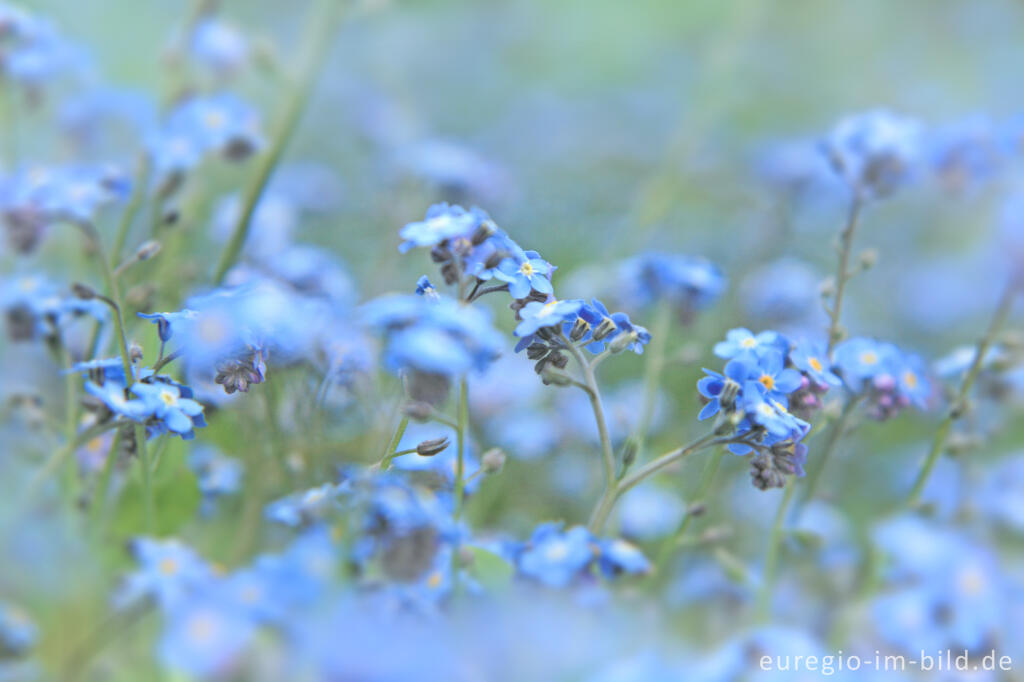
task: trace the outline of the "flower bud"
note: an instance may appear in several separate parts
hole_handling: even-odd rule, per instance
[[[859,260],[862,270],[868,270],[875,266],[878,260],[878,251],[875,249],[866,249],[859,255]]]
[[[95,299],[98,295],[96,291],[91,287],[82,283],[76,282],[71,285],[71,290],[74,296],[82,300],[90,300]]]
[[[428,403],[421,401],[407,401],[403,407],[403,410],[406,416],[415,421],[422,422],[427,420],[434,414],[434,408]]]
[[[570,340],[574,342],[580,341],[587,333],[590,329],[589,323],[581,317],[578,317],[575,322],[570,333]]]
[[[506,460],[506,454],[499,448],[491,448],[482,455],[481,464],[482,471],[486,474],[494,474],[501,471]]]
[[[617,329],[615,322],[611,319],[605,316],[593,331],[593,338],[598,341],[605,338]]]
[[[431,439],[420,442],[416,447],[417,454],[426,457],[431,457],[436,455],[443,451],[449,446],[450,442],[447,436],[443,436],[435,439]]]
[[[142,261],[148,260],[156,255],[160,252],[162,245],[159,241],[153,240],[149,240],[140,245],[136,252],[135,256],[137,260]]]
[[[572,378],[561,372],[546,366],[540,372],[541,381],[546,385],[563,386],[568,386],[572,384]]]
[[[609,344],[607,349],[613,354],[619,353],[629,348],[639,338],[635,331],[617,335]]]

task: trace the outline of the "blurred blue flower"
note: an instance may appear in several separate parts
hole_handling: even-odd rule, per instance
[[[596,541],[586,528],[579,525],[563,531],[561,523],[549,522],[537,527],[525,549],[517,556],[517,567],[520,574],[537,581],[549,587],[561,588],[567,586],[590,566],[597,553]]]
[[[874,110],[842,118],[823,141],[822,146],[836,173],[846,181],[853,192],[870,197],[885,197],[912,178],[923,156],[922,125],[916,121],[896,115],[884,110]]]

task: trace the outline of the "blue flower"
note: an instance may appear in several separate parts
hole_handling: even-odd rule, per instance
[[[724,407],[728,409],[734,405],[751,373],[750,365],[740,359],[735,359],[727,363],[722,374],[706,369],[702,370],[708,375],[698,382],[698,390],[703,397],[709,400],[699,414],[698,419],[705,420],[715,415]]]
[[[172,325],[178,320],[180,325],[196,318],[198,314],[196,311],[185,309],[177,312],[147,313],[138,312],[137,316],[141,318],[146,319],[157,325],[158,335],[161,341],[165,342],[171,339],[173,336],[174,329]]]
[[[136,421],[141,421],[151,412],[142,400],[125,398],[125,385],[112,380],[99,385],[91,381],[86,381],[84,388],[86,392],[101,400],[108,409],[116,415],[123,416]]]
[[[870,339],[857,337],[845,341],[837,346],[835,350],[835,363],[842,373],[844,380],[857,391],[864,380],[876,377],[883,373],[890,373],[893,347]]]
[[[553,288],[550,281],[550,277],[555,268],[549,263],[541,258],[537,251],[524,251],[516,247],[510,256],[500,262],[494,274],[495,279],[509,283],[509,291],[513,299],[524,299],[534,291],[546,295],[553,295]]]
[[[839,121],[823,143],[823,149],[835,171],[854,191],[877,197],[888,195],[911,178],[922,155],[922,127],[917,121],[895,115],[885,110],[876,110],[850,116]]]
[[[842,382],[838,376],[831,370],[831,363],[822,345],[804,341],[796,345],[790,353],[789,357],[794,366],[806,373],[813,381],[822,386],[840,386]]]
[[[765,428],[769,435],[776,437],[779,441],[788,439],[799,440],[810,430],[810,424],[790,414],[783,403],[766,395],[761,383],[754,381],[748,381],[744,386],[742,404],[747,415],[751,421]]]
[[[784,368],[784,361],[783,354],[776,350],[770,350],[761,355],[756,365],[748,365],[752,371],[748,378],[757,381],[763,387],[767,398],[778,400],[784,395],[799,389],[802,383],[802,378],[799,372],[793,369]]]
[[[639,548],[623,539],[603,539],[598,542],[598,565],[606,577],[612,578],[624,573],[633,575],[638,574],[645,574],[651,571],[651,564]]]
[[[266,508],[264,514],[267,519],[292,527],[316,523],[324,521],[332,511],[340,509],[337,500],[339,489],[336,484],[329,483],[304,491],[297,492],[272,502]]]
[[[584,301],[580,299],[566,300],[560,300],[552,298],[545,303],[537,301],[529,301],[520,312],[522,320],[517,326],[514,332],[516,336],[528,338],[542,328],[560,326],[563,322],[574,320],[584,305]],[[522,342],[516,347],[519,351]]]
[[[238,459],[226,456],[210,446],[204,446],[195,449],[189,454],[188,461],[189,466],[197,476],[199,489],[204,498],[207,510],[212,509],[212,504],[217,498],[236,493],[240,490],[242,481],[243,467]]]
[[[189,42],[190,54],[199,63],[222,75],[229,75],[239,70],[248,61],[249,51],[246,40],[237,28],[214,17],[207,17],[197,23],[193,31]]]
[[[755,335],[749,330],[745,328],[736,328],[727,332],[726,340],[715,345],[713,351],[719,358],[732,359],[744,354],[759,356],[770,350],[776,350],[786,353],[789,345],[788,341],[776,331],[765,331]]]
[[[403,253],[415,247],[433,247],[455,239],[469,240],[483,222],[490,219],[482,210],[474,208],[468,211],[461,206],[440,203],[431,206],[427,211],[424,220],[408,223],[398,232],[404,241],[399,245],[399,251]]]
[[[577,525],[563,532],[562,524],[553,522],[539,525],[534,532],[527,546],[517,557],[517,567],[520,574],[550,587],[561,588],[567,586],[586,571],[595,557],[595,540],[586,528]]]
[[[168,608],[166,612],[166,623],[157,648],[160,659],[168,668],[193,676],[206,678],[221,674],[230,669],[253,638],[256,630],[255,624],[242,609],[224,598],[220,589],[210,588]]]
[[[363,307],[363,318],[366,324],[382,331],[385,337],[384,363],[391,370],[411,369],[448,376],[461,375],[472,369],[483,370],[499,355],[503,346],[501,335],[492,327],[489,313],[483,308],[463,305],[447,297],[440,297],[435,302],[416,295],[392,295],[376,299]]]
[[[649,305],[659,300],[667,300],[677,308],[685,318],[700,310],[707,308],[720,298],[726,287],[727,281],[719,268],[706,259],[691,256],[651,252],[640,255],[625,261],[620,268],[620,278],[626,289],[626,296],[640,306]]]
[[[437,300],[439,295],[436,289],[432,284],[427,276],[423,275],[418,279],[415,293],[419,295],[424,296],[432,300]]]
[[[9,604],[0,602],[0,659],[22,656],[35,646],[38,635],[36,626],[21,609]]]
[[[132,606],[144,598],[153,598],[160,607],[169,608],[180,603],[196,590],[208,584],[213,576],[211,569],[192,549],[175,539],[160,540],[149,538],[139,538],[132,542],[130,548],[139,565],[139,569],[127,576],[115,595],[114,604],[120,608]]]
[[[170,431],[188,439],[194,436],[193,427],[201,425],[196,418],[200,418],[204,407],[193,399],[183,397],[178,386],[162,382],[148,383],[136,382],[129,390],[141,399],[145,415],[153,416]]]

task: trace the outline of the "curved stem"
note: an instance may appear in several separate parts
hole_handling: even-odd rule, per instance
[[[828,311],[830,322],[827,343],[827,353],[830,358],[835,345],[843,337],[840,325],[843,301],[846,286],[853,273],[849,269],[849,263],[853,239],[857,227],[859,214],[862,203],[859,190],[855,190],[845,227],[840,234],[840,239],[833,304]]]
[[[917,504],[940,454],[944,451],[947,440],[953,424],[963,413],[968,395],[976,380],[983,365],[985,357],[1009,314],[1014,300],[1019,291],[1016,285],[1012,281],[1004,290],[985,335],[979,340],[976,346],[973,360],[958,390],[949,412],[937,430],[930,449],[920,470],[913,486],[904,503],[905,507],[910,508]]]
[[[594,415],[600,441],[606,490],[605,495],[615,487],[615,459],[599,389],[597,383],[594,368],[586,359],[581,350],[562,335],[562,338],[566,346],[577,362],[583,374],[584,384]]]
[[[215,284],[220,285],[229,269],[235,264],[245,242],[257,204],[300,119],[321,66],[325,59],[336,27],[340,18],[340,10],[343,4],[342,0],[319,0],[311,11],[305,31],[303,43],[307,46],[294,87],[287,98],[283,115],[266,151],[261,158],[256,174],[244,193],[242,207],[230,238],[220,258],[213,278]]]
[[[655,315],[651,336],[651,341],[645,371],[645,390],[643,406],[637,428],[634,432],[634,439],[637,444],[637,457],[642,458],[643,452],[650,426],[656,406],[658,392],[660,385],[665,362],[665,354],[671,319],[671,308],[667,301],[659,301]]]
[[[636,470],[608,489],[595,508],[591,516],[589,524],[590,530],[595,533],[599,533],[619,498],[631,489],[653,474],[669,466],[680,459],[712,445],[738,442],[733,438],[724,438],[716,439],[716,434],[712,432],[685,446],[676,449],[662,455]]]

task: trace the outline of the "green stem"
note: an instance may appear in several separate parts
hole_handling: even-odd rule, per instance
[[[140,158],[135,176],[131,195],[123,213],[112,246],[109,259],[111,263],[119,264],[122,260],[122,256],[127,237],[132,225],[145,198],[146,194],[149,176],[149,162],[147,154]]]
[[[853,273],[849,269],[849,262],[852,249],[852,244],[858,221],[861,205],[860,193],[857,189],[852,200],[846,224],[840,235],[840,242],[837,266],[834,298],[831,308],[827,311],[830,319],[827,344],[827,354],[830,358],[835,344],[842,338],[841,321],[842,307],[846,286]]]
[[[381,457],[382,469],[385,470],[390,467],[390,459],[389,455],[395,451],[405,432],[409,423],[409,416],[403,415],[392,437],[385,448],[383,456]]]
[[[716,435],[712,432],[685,446],[676,449],[662,455],[634,471],[606,491],[591,514],[589,526],[592,533],[600,533],[617,500],[627,492],[650,476],[681,459],[711,445],[737,442],[732,438],[726,438],[716,439]]]
[[[232,234],[220,258],[213,278],[215,284],[220,285],[229,269],[235,264],[245,242],[256,206],[297,125],[305,107],[317,75],[325,59],[341,14],[342,0],[318,0],[310,12],[303,39],[306,50],[301,61],[294,87],[287,97],[282,118],[270,142],[269,147],[262,156],[256,174],[244,193],[242,207]]]
[[[784,493],[775,515],[765,559],[762,584],[759,591],[757,609],[759,620],[764,621],[770,616],[771,599],[777,572],[784,522],[789,505],[793,498],[796,487],[794,479],[790,478],[785,487]]]
[[[665,361],[665,354],[670,326],[672,309],[668,302],[663,300],[658,303],[651,334],[651,340],[645,370],[645,390],[643,407],[637,428],[634,432],[633,438],[637,445],[636,457],[641,459],[655,409]]]
[[[80,433],[66,443],[64,447],[55,451],[35,474],[26,487],[28,499],[34,497],[39,488],[52,473],[58,469],[65,459],[71,455],[75,450],[92,439],[115,427],[119,426],[123,423],[112,421],[94,425]]]
[[[94,492],[90,512],[90,520],[93,528],[97,528],[101,520],[105,518],[105,512],[110,482],[116,463],[117,455],[121,442],[122,430],[118,429],[115,433],[108,451],[97,488]]]
[[[587,361],[581,350],[571,342],[562,334],[562,339],[582,371],[585,389],[589,399],[597,427],[601,447],[605,487],[602,496],[602,501],[616,494],[617,483],[615,473],[615,458],[603,408],[601,397],[595,374],[593,365]]]
[[[937,431],[925,460],[912,488],[904,503],[904,507],[911,508],[917,504],[940,455],[944,450],[954,422],[962,415],[966,408],[966,402],[970,391],[979,375],[989,350],[1011,311],[1013,302],[1019,291],[1016,285],[1011,282],[1003,292],[987,331],[977,343],[973,360],[961,384],[950,409]]]
[[[465,442],[468,423],[468,381],[463,377],[460,382],[456,423],[457,427],[456,433],[457,445],[454,488],[455,499],[454,504],[454,516],[457,521],[460,517],[462,512],[465,482],[464,477],[464,460]]]

